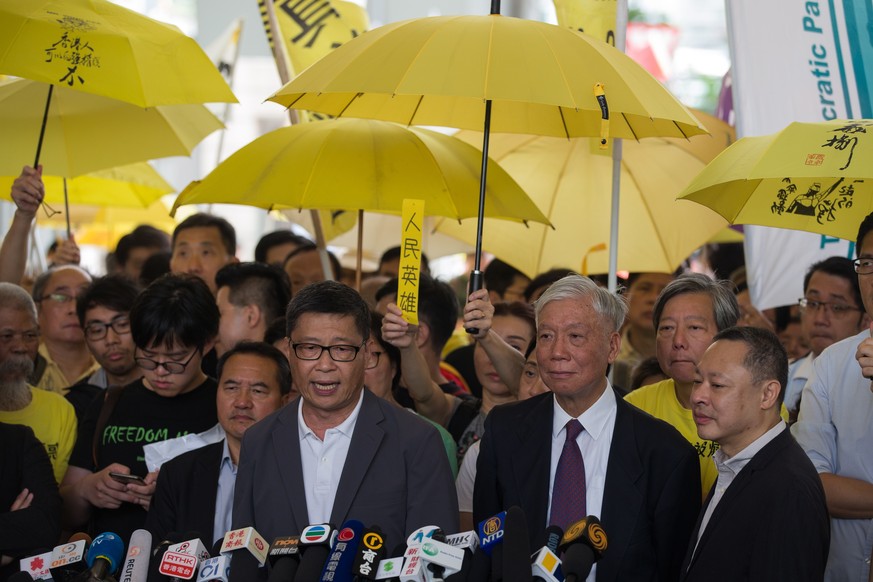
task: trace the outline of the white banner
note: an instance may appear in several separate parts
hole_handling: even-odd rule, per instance
[[[775,133],[793,121],[813,122],[834,119],[873,118],[873,102],[870,91],[873,80],[873,44],[865,24],[873,18],[873,7],[870,3],[847,0],[808,1],[802,0],[727,0],[728,28],[732,61],[733,97],[738,137]],[[761,309],[794,303],[802,294],[802,280],[808,265],[833,255],[854,257],[854,245],[817,234],[755,226],[745,226],[745,247],[748,276],[753,304]]]

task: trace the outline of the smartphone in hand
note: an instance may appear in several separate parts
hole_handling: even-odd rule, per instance
[[[139,476],[114,472],[110,472],[109,475],[110,477],[120,483],[125,484],[130,484],[145,485],[144,478]]]

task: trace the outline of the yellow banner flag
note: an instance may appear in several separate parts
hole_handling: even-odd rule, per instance
[[[401,253],[398,276],[397,304],[403,312],[404,320],[413,325],[418,325],[418,299],[422,246],[422,226],[424,218],[424,201],[417,199],[404,199],[402,206]]]

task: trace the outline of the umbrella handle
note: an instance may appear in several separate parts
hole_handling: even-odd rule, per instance
[[[475,268],[470,274],[469,282],[468,295],[484,287],[484,272]],[[478,334],[478,328],[474,328],[465,328],[466,333],[471,334]]]

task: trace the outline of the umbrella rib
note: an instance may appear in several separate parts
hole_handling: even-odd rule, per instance
[[[630,121],[627,116],[624,112],[621,112],[621,115],[625,122],[628,128],[631,132],[633,136],[634,140],[639,141],[639,137],[635,131]]]
[[[413,122],[423,100],[424,96],[420,95],[416,103],[415,107],[407,123],[407,127],[413,126]]]

